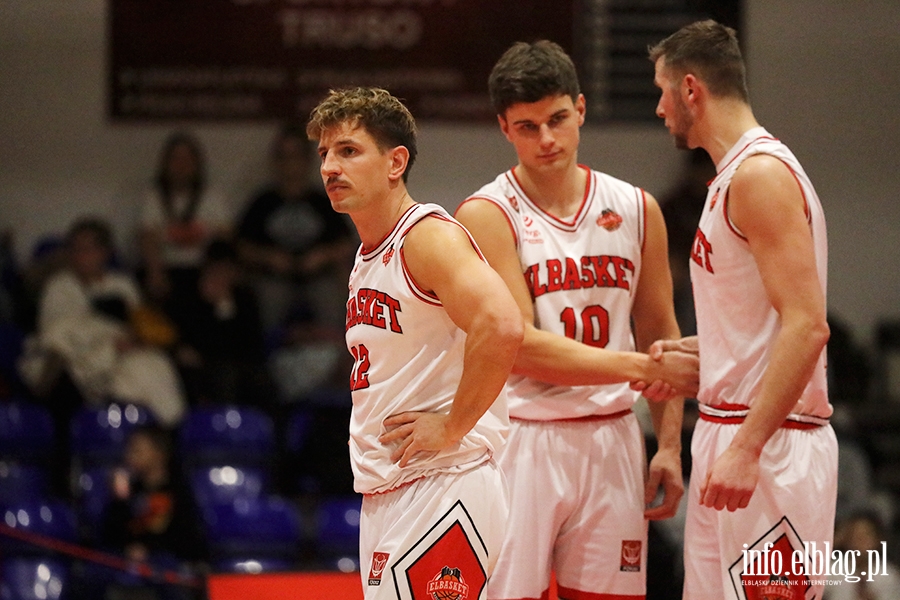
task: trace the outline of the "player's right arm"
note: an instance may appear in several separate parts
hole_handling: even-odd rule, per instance
[[[649,383],[661,380],[688,395],[693,395],[697,368],[696,356],[679,353],[668,353],[658,361],[642,353],[615,351],[589,346],[561,335],[539,329],[535,326],[533,301],[523,275],[512,230],[501,209],[488,200],[473,198],[463,203],[456,212],[456,218],[470,231],[488,262],[506,283],[522,314],[525,325],[525,335],[513,369],[514,373],[557,385],[597,385],[636,381]]]

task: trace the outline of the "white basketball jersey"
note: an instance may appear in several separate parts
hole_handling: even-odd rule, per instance
[[[429,216],[455,222],[440,206],[416,204],[402,216],[392,231],[375,248],[358,250],[349,282],[346,328],[347,345],[355,360],[350,382],[353,401],[350,429],[350,452],[356,491],[367,494],[388,491],[410,481],[438,472],[463,472],[488,460],[505,442],[508,426],[506,397],[503,392],[476,425],[459,443],[429,458],[414,460],[403,469],[389,459],[395,446],[386,446],[377,440],[386,431],[382,423],[389,416],[408,411],[449,412],[461,376],[466,335],[448,316],[437,297],[419,288],[406,269],[403,254],[404,237],[416,223]]]
[[[805,198],[807,215],[813,238],[818,277],[825,293],[827,272],[827,240],[823,210],[812,184],[796,158],[786,146],[760,127],[747,131],[717,166],[717,175],[711,183],[692,249],[690,263],[701,357],[699,402],[708,405],[733,404],[751,406],[759,392],[761,379],[768,363],[770,352],[780,328],[780,318],[768,298],[760,274],[745,237],[730,220],[727,211],[728,189],[735,172],[745,159],[756,154],[768,154],[781,160],[793,173]],[[833,410],[828,401],[825,362],[826,353],[823,349],[812,378],[791,413],[827,418]]]
[[[642,190],[605,174],[582,167],[588,172],[584,199],[578,211],[569,218],[559,219],[545,212],[526,196],[512,169],[500,175],[469,198],[489,200],[502,209],[513,231],[522,269],[533,298],[536,327],[594,346],[624,351],[634,350],[631,322],[631,312],[641,267],[641,254],[645,231],[645,198]],[[521,376],[512,376],[509,382],[510,414],[514,418],[533,420],[555,420],[609,414],[630,408],[638,397],[626,383],[600,386],[557,386]]]

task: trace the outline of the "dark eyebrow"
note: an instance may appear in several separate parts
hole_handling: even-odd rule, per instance
[[[568,114],[569,110],[568,108],[564,108],[557,111],[551,115],[549,121],[561,115]],[[523,120],[514,121],[513,125],[533,123],[533,121],[529,119],[521,119]]]

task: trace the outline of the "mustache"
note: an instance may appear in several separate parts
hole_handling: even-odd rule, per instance
[[[348,185],[346,181],[343,180],[338,177],[328,177],[325,182],[326,187],[334,184],[347,185]]]

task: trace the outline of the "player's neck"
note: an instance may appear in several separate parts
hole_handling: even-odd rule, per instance
[[[759,126],[753,114],[750,106],[742,102],[731,100],[719,100],[713,110],[707,111],[704,127],[701,146],[707,151],[714,163],[718,165],[728,152],[748,130]]]
[[[578,166],[577,161],[573,160],[569,165],[561,169],[552,170],[530,169],[520,163],[515,169],[515,175],[529,199],[546,212],[558,218],[566,218],[576,213],[583,202],[588,174],[587,170]]]
[[[408,193],[404,185],[393,189],[383,202],[370,206],[365,210],[349,214],[354,223],[363,246],[367,250],[374,248],[392,231],[401,217],[415,202]]]

